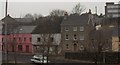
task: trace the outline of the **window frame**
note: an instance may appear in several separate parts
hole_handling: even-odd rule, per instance
[[[85,39],[84,35],[80,35],[80,39],[81,41],[84,40],[85,40]]]
[[[39,37],[37,37],[37,42],[40,42],[41,40],[41,38]]]
[[[84,31],[84,27],[82,26],[80,26],[80,31]]]
[[[69,35],[67,34],[65,34],[65,40],[69,40]]]
[[[65,28],[65,31],[69,31],[69,27],[67,25]]]
[[[77,35],[75,33],[73,36],[73,40],[76,40],[77,40]],[[76,39],[75,39],[75,38],[76,38]]]
[[[77,31],[77,26],[73,26],[73,31]]]

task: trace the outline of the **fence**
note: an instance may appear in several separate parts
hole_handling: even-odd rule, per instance
[[[90,61],[94,62],[107,63],[120,63],[120,52],[67,52],[65,53],[65,57],[66,59],[79,60]]]

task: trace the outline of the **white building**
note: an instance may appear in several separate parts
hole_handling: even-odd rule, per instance
[[[43,21],[42,21],[38,19],[37,21],[41,22],[37,25],[39,26],[36,26],[36,27],[32,33],[32,39],[33,49],[33,53],[38,54],[40,54],[44,52],[46,53],[48,50],[49,48],[49,53],[52,54],[56,54],[60,53],[60,49],[61,37],[61,32],[60,34],[61,29],[60,25],[59,18],[54,19],[48,18],[47,18]]]
[[[105,8],[105,16],[108,17],[120,17],[120,4],[114,4],[114,2],[107,2]]]

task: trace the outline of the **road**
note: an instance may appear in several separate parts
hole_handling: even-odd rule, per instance
[[[8,60],[12,62],[12,61],[15,61],[15,57],[16,57],[17,63],[31,63],[30,60],[32,58],[33,54],[20,54],[20,53],[14,54],[14,53],[8,53]],[[80,61],[76,61],[76,60],[73,61],[73,60],[64,59],[64,57],[63,56],[49,56],[49,61],[51,61],[51,63],[86,63],[85,61],[81,61],[81,62]],[[3,57],[3,60],[5,60],[6,57],[6,54],[4,52],[2,57]],[[87,63],[88,63],[88,62]]]
[[[20,63],[30,63],[30,59],[31,59],[33,55],[31,54],[21,54],[15,53],[17,54],[13,53],[8,53],[8,60],[12,62],[13,61],[15,61],[15,56],[17,61],[15,62]],[[2,60],[6,60],[6,53],[2,53]]]

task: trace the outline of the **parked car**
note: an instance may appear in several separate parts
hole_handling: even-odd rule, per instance
[[[34,55],[30,60],[31,62],[36,63],[47,63],[47,56],[44,56],[44,60],[42,55]],[[48,62],[50,62],[49,60]]]

